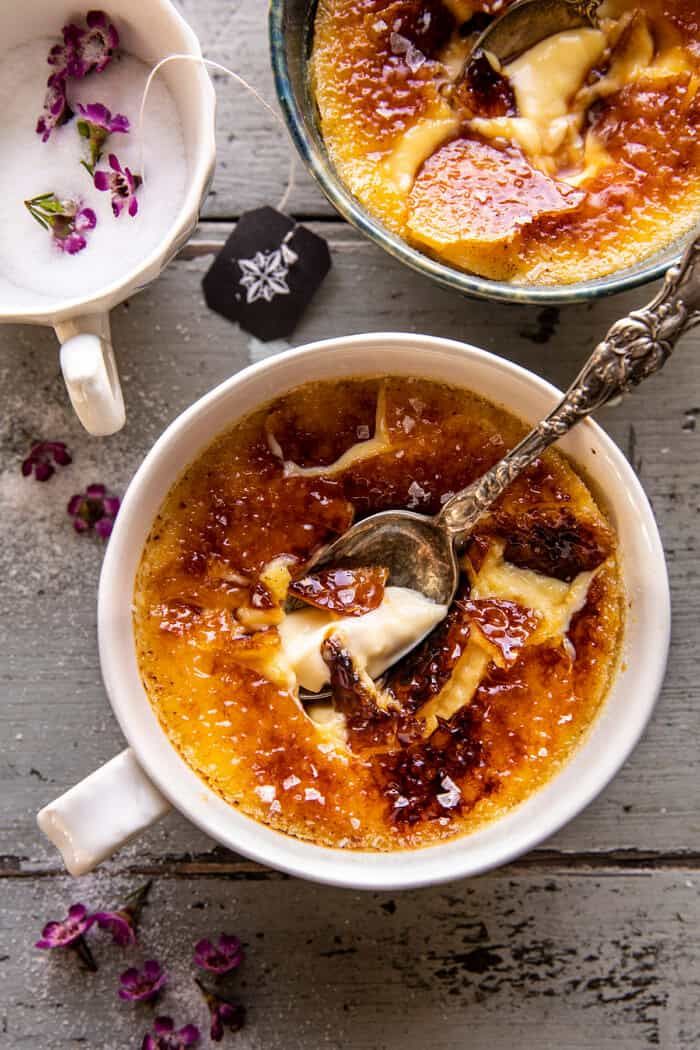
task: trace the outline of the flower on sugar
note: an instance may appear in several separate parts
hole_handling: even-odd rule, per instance
[[[142,972],[132,966],[121,974],[118,995],[122,1000],[135,1002],[140,1001],[154,1001],[167,981],[167,974],[156,960],[149,960],[144,963]]]
[[[86,106],[78,103],[77,108],[81,114],[77,121],[77,128],[80,135],[87,140],[90,156],[90,162],[82,162],[90,174],[94,176],[94,169],[102,155],[102,149],[107,138],[114,133],[129,133],[130,125],[128,118],[121,114],[112,115],[109,109],[101,103],[93,103]]]
[[[226,1029],[232,1032],[238,1032],[244,1025],[246,1014],[244,1006],[223,998],[207,988],[198,979],[194,979],[210,1009],[211,1018],[210,1029],[210,1037],[213,1042],[220,1042],[223,1038]]]
[[[198,1044],[200,1040],[200,1032],[196,1026],[189,1024],[180,1029],[175,1031],[173,1020],[169,1017],[159,1017],[155,1019],[152,1031],[144,1036],[141,1050],[185,1050]]]
[[[44,926],[41,937],[36,943],[35,947],[42,950],[50,950],[58,948],[69,948],[76,950],[87,966],[93,972],[97,970],[97,966],[85,940],[84,936],[94,923],[95,917],[89,914],[86,907],[80,903],[75,903],[69,909],[66,918],[60,921],[51,921]]]
[[[81,534],[92,529],[103,539],[108,538],[112,531],[114,522],[120,506],[120,501],[118,497],[108,494],[106,487],[102,484],[92,484],[87,486],[85,492],[73,496],[67,506],[67,513],[72,517],[75,530]],[[121,916],[121,912],[107,913],[98,913],[104,916],[112,915]],[[101,921],[99,925],[104,926]]]
[[[51,48],[47,61],[67,77],[82,78],[92,72],[101,73],[110,62],[119,44],[119,37],[115,26],[109,22],[106,13],[92,9],[86,16],[86,27],[71,23],[62,27],[63,42]]]
[[[239,938],[222,933],[216,946],[209,939],[203,939],[198,942],[195,947],[194,961],[196,965],[212,973],[219,975],[224,975],[240,966],[244,958],[244,954]]]
[[[42,141],[46,142],[54,129],[68,121],[74,115],[67,100],[65,76],[61,73],[55,73],[48,78],[44,104],[44,111],[37,121],[36,132],[41,135]]]
[[[132,173],[128,167],[122,168],[117,156],[110,153],[108,160],[111,171],[98,170],[94,174],[94,186],[101,191],[110,191],[112,196],[112,209],[115,217],[119,217],[125,206],[130,216],[136,216],[138,209],[138,201],[136,197],[136,192],[143,181],[140,175]]]
[[[129,896],[124,904],[112,911],[104,911],[96,912],[93,917],[99,928],[111,932],[115,943],[122,947],[133,944],[137,941],[136,933],[142,909],[146,903],[151,886],[151,880],[142,887]],[[104,486],[89,486],[88,489],[101,489],[104,496]],[[99,519],[95,524],[96,532],[100,523]],[[118,508],[119,501],[114,498]],[[102,536],[110,533],[100,532]],[[108,529],[111,531],[111,520]],[[111,497],[104,497],[105,501]]]
[[[85,234],[96,226],[97,220],[95,213],[91,208],[84,207],[79,201],[68,199],[59,199],[53,191],[25,201],[25,206],[34,219],[44,228],[50,231],[55,245],[58,249],[69,254],[75,254],[83,250],[87,244]]]
[[[37,481],[46,482],[55,472],[55,465],[64,466],[72,463],[72,458],[64,442],[42,441],[33,444],[29,453],[22,463],[21,470],[23,476],[27,477],[33,475]]]

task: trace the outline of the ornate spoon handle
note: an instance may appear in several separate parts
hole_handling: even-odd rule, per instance
[[[679,264],[669,270],[662,288],[654,300],[645,307],[616,322],[595,350],[557,407],[496,465],[478,480],[455,496],[444,506],[437,519],[459,542],[459,534],[466,534],[528,465],[580,421],[610,401],[620,397],[662,368],[680,337],[700,321],[700,236],[688,248]]]

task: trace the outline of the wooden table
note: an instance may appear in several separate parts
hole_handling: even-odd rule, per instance
[[[674,596],[674,633],[668,677],[653,721],[632,759],[595,804],[544,846],[510,867],[482,878],[400,895],[351,893],[312,886],[257,867],[219,848],[175,814],[79,884],[64,875],[57,854],[35,828],[35,811],[124,746],[101,685],[95,635],[95,593],[102,555],[101,543],[74,534],[63,505],[85,483],[103,480],[120,492],[162,428],[202,393],[238,369],[281,346],[263,346],[205,308],[199,280],[242,210],[279,200],[287,174],[288,140],[254,102],[217,76],[220,157],[217,177],[196,238],[155,284],[112,314],[128,410],[128,426],[116,437],[98,441],[83,434],[71,413],[59,374],[54,336],[48,330],[14,327],[0,329],[2,412],[0,603],[2,719],[0,865],[0,1048],[137,1047],[151,1015],[117,1000],[115,977],[129,963],[155,956],[174,974],[161,1011],[204,1024],[206,1011],[191,983],[189,960],[193,941],[223,929],[237,932],[249,949],[236,986],[249,1011],[248,1025],[229,1045],[268,1050],[423,1050],[534,1048],[617,1050],[694,1048],[700,1045],[700,828],[698,662],[698,556],[700,336],[688,337],[667,370],[620,407],[600,412],[600,420],[633,461],[658,515]],[[454,337],[486,347],[565,385],[613,319],[648,298],[649,290],[561,311],[481,304],[438,289],[392,261],[337,219],[310,180],[299,176],[290,210],[330,240],[334,268],[293,339],[294,344],[350,332],[394,329]],[[123,954],[95,939],[101,966],[96,976],[81,975],[75,959],[50,957],[31,948],[39,928],[77,898],[94,907],[111,903],[148,877],[155,879],[138,952]],[[261,0],[181,0],[179,5],[200,34],[206,55],[237,69],[273,98]],[[75,463],[43,486],[21,478],[19,465],[32,439],[65,439]]]

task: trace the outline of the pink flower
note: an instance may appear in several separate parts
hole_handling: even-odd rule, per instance
[[[22,475],[26,477],[33,475],[37,481],[46,482],[55,472],[55,465],[64,466],[72,463],[72,458],[63,442],[42,441],[34,444],[21,466]]]
[[[174,1023],[170,1017],[157,1017],[154,1023],[152,1032],[145,1035],[142,1044],[141,1050],[185,1050],[198,1044],[200,1040],[200,1032],[196,1026],[189,1024],[175,1032]]]
[[[63,43],[51,48],[47,60],[50,65],[56,66],[60,73],[69,78],[82,78],[92,72],[101,73],[111,60],[119,44],[119,38],[116,28],[109,22],[105,12],[92,10],[86,16],[87,28],[72,23],[63,27]]]
[[[221,934],[217,947],[208,939],[201,939],[195,946],[194,961],[196,965],[218,975],[226,974],[240,966],[244,958],[244,953],[239,939],[233,935]]]
[[[136,197],[136,192],[143,181],[140,175],[132,173],[128,167],[122,168],[115,154],[109,154],[108,161],[112,172],[101,170],[96,171],[94,175],[94,186],[101,191],[110,191],[112,196],[112,209],[115,217],[118,217],[126,206],[129,216],[136,216],[138,209],[138,201]]]
[[[67,506],[67,513],[72,517],[75,530],[81,534],[94,529],[101,538],[106,539],[111,533],[120,505],[119,497],[108,494],[106,487],[101,484],[93,484],[88,486],[84,493],[73,495]],[[111,924],[116,940],[118,939],[117,931],[124,922],[129,922],[129,913],[126,908],[122,912],[102,912],[97,915],[99,927],[104,928]],[[123,943],[129,943],[129,936],[125,934],[126,939]]]
[[[35,947],[42,950],[50,950],[58,948],[69,948],[76,950],[91,971],[97,971],[97,966],[84,938],[85,934],[95,922],[94,916],[89,915],[85,906],[79,902],[69,908],[66,918],[61,921],[51,921],[44,926],[41,938],[36,942]]]
[[[126,116],[119,114],[112,115],[109,109],[100,103],[95,103],[84,106],[78,102],[77,108],[82,115],[77,121],[77,128],[80,135],[88,141],[90,156],[90,163],[82,162],[92,176],[95,168],[102,155],[102,148],[109,135],[115,133],[128,133],[130,129],[129,121]]]
[[[75,254],[83,250],[87,244],[85,233],[96,226],[97,220],[95,213],[91,208],[86,208],[78,201],[68,199],[60,200],[53,191],[24,202],[30,214],[42,227],[50,231],[55,245],[60,250],[69,254]]]
[[[38,119],[36,126],[36,132],[41,135],[43,142],[47,141],[55,127],[62,125],[72,117],[73,113],[68,103],[66,92],[66,81],[62,73],[55,73],[50,76],[47,82],[47,87],[44,104],[44,111]]]
[[[195,979],[198,986],[209,1007],[211,1016],[210,1035],[212,1042],[218,1042],[222,1040],[226,1029],[232,1032],[237,1032],[244,1026],[246,1013],[242,1005],[223,998],[205,987],[199,980]]]
[[[142,972],[132,967],[121,973],[118,994],[121,999],[127,1001],[151,1001],[156,998],[167,981],[167,975],[156,960],[149,960],[144,963]]]
[[[151,886],[151,880],[142,887],[129,896],[123,905],[112,911],[104,911],[96,912],[93,917],[99,928],[111,932],[114,942],[122,948],[137,942],[136,932],[142,909],[146,903]],[[87,494],[91,490],[100,490],[101,494],[99,498],[103,506],[102,513],[106,516],[93,523],[96,530],[105,539],[111,531],[113,516],[109,522],[108,531],[100,530],[100,523],[105,521],[107,512],[103,505],[110,500],[116,503],[115,516],[119,505],[119,499],[106,496],[104,485],[88,486]],[[77,518],[73,521],[78,532],[92,526],[86,524],[84,528],[78,528],[77,521],[82,519]],[[71,506],[74,500],[84,497],[74,497],[69,504],[68,512],[71,513]]]

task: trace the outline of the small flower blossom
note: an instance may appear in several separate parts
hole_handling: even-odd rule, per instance
[[[196,965],[210,972],[220,975],[226,974],[240,966],[244,958],[244,953],[239,939],[233,935],[221,934],[217,947],[208,939],[201,939],[195,946],[194,961]]]
[[[231,1032],[237,1032],[244,1026],[246,1014],[244,1006],[230,1001],[221,997],[205,987],[200,981],[195,979],[209,1007],[211,1016],[210,1037],[213,1042],[220,1042],[223,1038],[226,1028]]]
[[[154,1023],[152,1032],[145,1035],[142,1044],[141,1050],[185,1050],[198,1044],[200,1040],[200,1032],[196,1026],[189,1024],[180,1029],[175,1031],[173,1020],[169,1017],[157,1017]]]
[[[25,206],[34,219],[44,228],[50,231],[55,245],[60,250],[69,254],[75,254],[85,248],[87,244],[84,234],[96,226],[97,219],[94,210],[82,206],[80,202],[68,199],[60,200],[55,193],[50,192],[25,201]]]
[[[79,902],[69,908],[66,918],[61,921],[51,921],[44,926],[41,937],[36,943],[35,947],[42,950],[49,950],[57,948],[70,948],[76,950],[88,967],[93,972],[97,970],[97,966],[84,938],[85,934],[93,924],[95,920],[94,916],[89,915],[85,906]]]
[[[134,217],[138,210],[138,201],[136,197],[136,192],[143,181],[140,175],[132,173],[128,167],[123,168],[115,154],[109,154],[108,161],[112,172],[101,170],[96,171],[94,175],[94,186],[101,191],[110,191],[112,196],[112,209],[115,217],[118,217],[126,206],[129,216]]]
[[[143,971],[131,967],[121,974],[118,994],[121,999],[127,1001],[151,1001],[156,998],[167,981],[167,975],[156,960],[149,960],[144,963]]]
[[[130,944],[136,944],[136,930],[149,894],[151,886],[150,881],[129,895],[122,906],[111,911],[96,911],[92,917],[99,927],[110,931],[115,944],[123,948]],[[105,503],[115,504],[109,525],[109,531],[100,531],[100,535],[107,537],[111,531],[111,525],[119,508],[119,500],[105,495],[105,485],[88,485],[84,497],[73,497],[68,506],[68,513],[71,513],[70,506],[75,499],[94,499],[87,494],[92,490],[101,489],[97,498]],[[98,526],[103,518],[93,525],[99,531]],[[79,532],[85,531],[76,525]],[[105,515],[110,512],[105,509]]]
[[[93,10],[86,15],[87,28],[72,23],[63,27],[63,43],[51,48],[47,60],[50,65],[55,66],[65,77],[82,78],[92,72],[101,73],[111,60],[119,44],[119,38],[116,28],[109,22],[105,12]]]
[[[89,162],[82,162],[90,174],[94,176],[94,169],[102,155],[102,149],[107,138],[114,133],[129,133],[130,125],[128,118],[121,114],[112,115],[109,109],[101,103],[95,103],[84,106],[78,102],[77,107],[82,116],[77,120],[77,128],[79,133],[88,143],[90,158]]]
[[[72,517],[75,530],[81,534],[92,529],[103,539],[108,538],[112,531],[115,518],[120,506],[120,501],[118,497],[108,494],[106,487],[101,484],[93,484],[88,486],[85,492],[73,496],[67,506],[67,513]],[[100,916],[109,917],[117,941],[116,929],[120,924],[127,921],[121,912],[99,912]],[[101,927],[108,925],[107,918],[103,922],[98,922]],[[129,936],[123,943],[129,943]]]
[[[46,142],[55,128],[67,122],[74,115],[67,101],[65,76],[61,73],[55,73],[48,78],[44,106],[44,111],[38,119],[36,126],[36,132],[41,135],[42,141]]]
[[[136,944],[136,931],[151,888],[150,879],[146,884],[135,890],[126,900],[122,906],[111,911],[95,911],[93,918],[101,929],[109,930],[115,943],[123,948],[130,944]],[[105,485],[88,485],[86,495],[92,489],[101,489],[105,500],[113,499],[116,504],[114,515],[119,508],[119,500],[114,497],[104,497]],[[70,513],[70,504],[68,504],[68,513]],[[73,500],[78,499],[73,495]],[[99,522],[94,527],[98,528]],[[109,530],[111,532],[111,524]]]
[[[34,444],[27,457],[23,460],[21,468],[22,475],[26,477],[33,475],[37,481],[46,482],[55,472],[55,465],[64,466],[72,463],[72,458],[63,442],[42,441]]]

